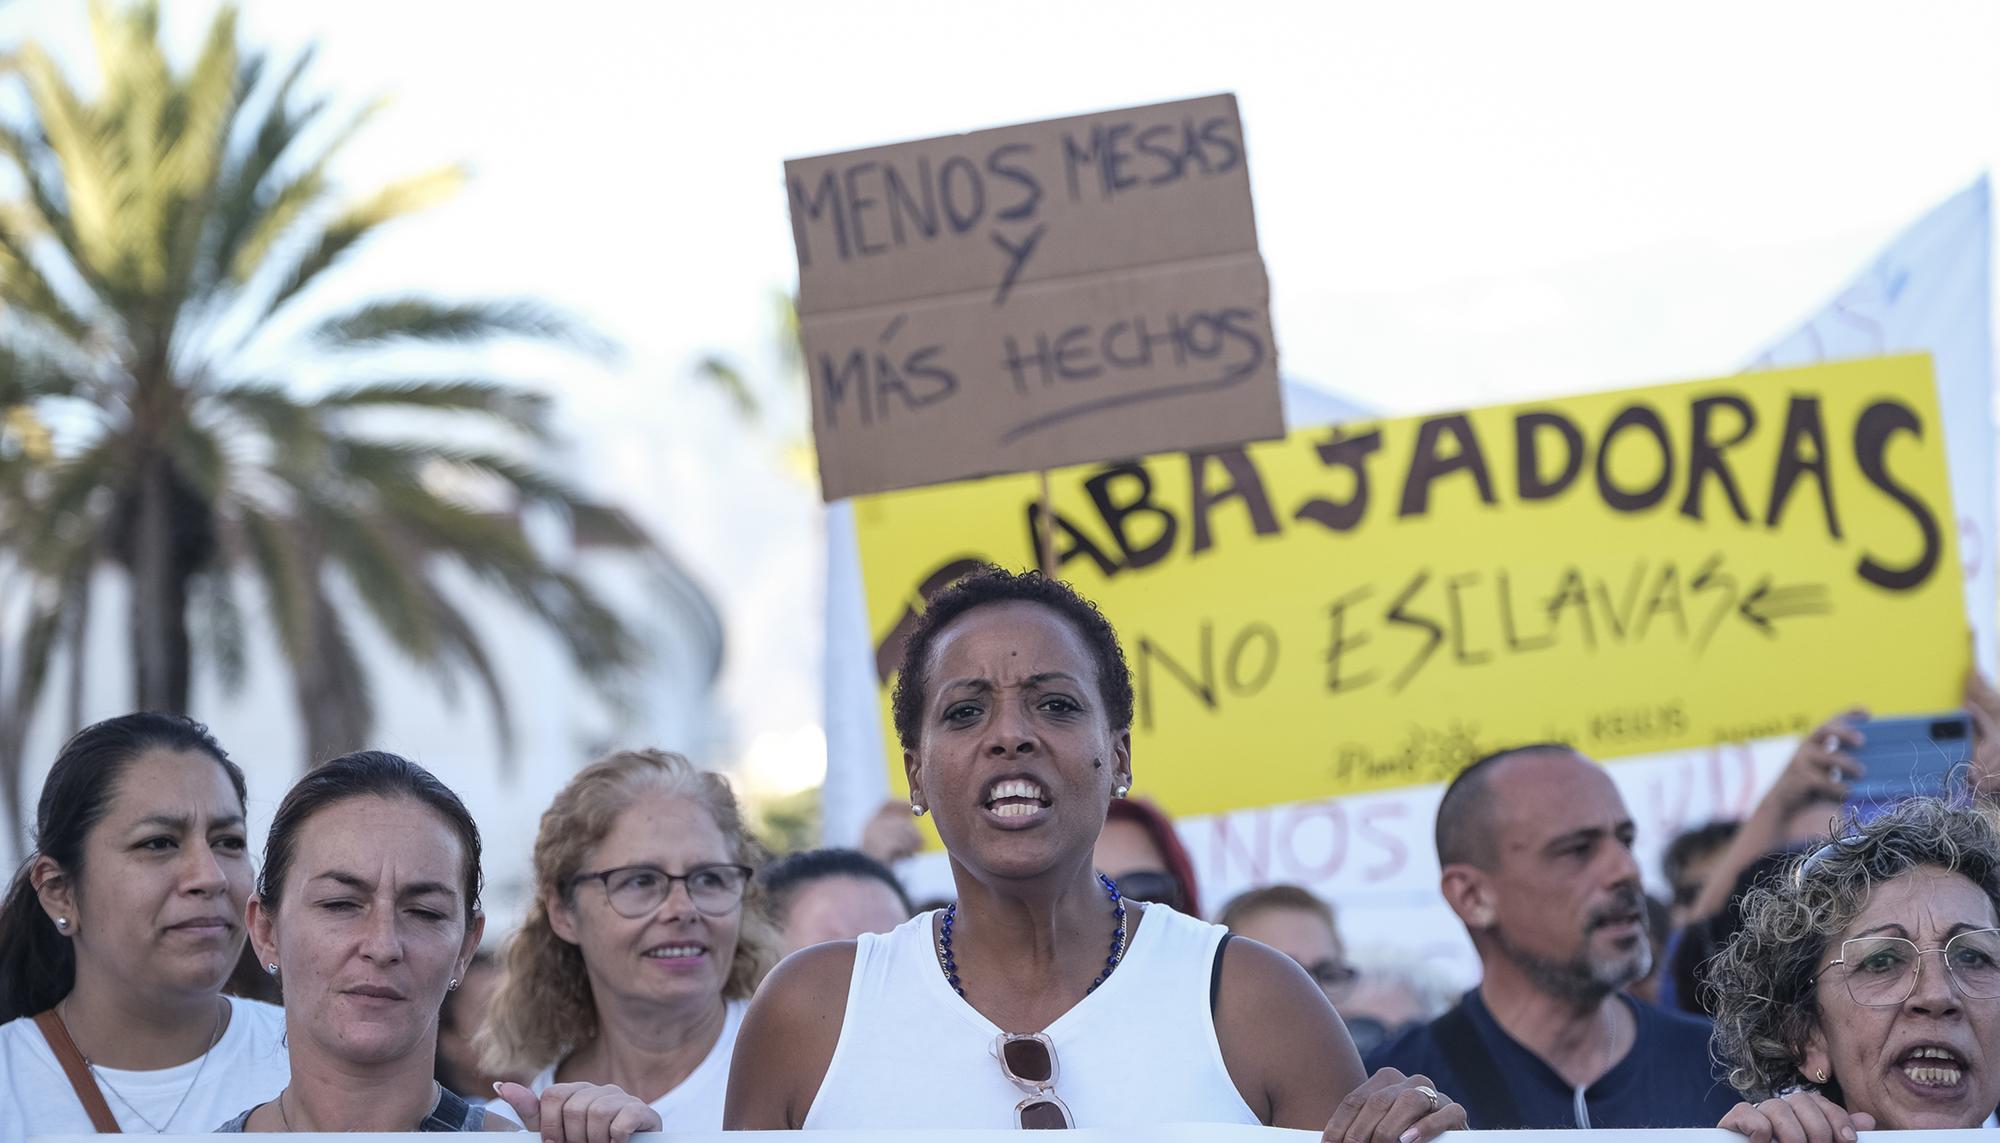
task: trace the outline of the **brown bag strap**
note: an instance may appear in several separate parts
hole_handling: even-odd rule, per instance
[[[89,1066],[54,1009],[35,1015],[34,1020],[54,1052],[97,1133],[121,1133],[121,1129],[91,1072]]]

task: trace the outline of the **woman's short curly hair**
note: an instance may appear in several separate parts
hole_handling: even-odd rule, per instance
[[[1133,719],[1134,693],[1130,668],[1114,629],[1095,603],[1085,598],[1067,583],[1031,569],[1018,574],[990,564],[959,579],[926,603],[925,611],[905,643],[892,700],[893,722],[903,749],[915,751],[920,744],[922,712],[930,682],[931,650],[939,634],[957,618],[981,606],[1022,601],[1047,608],[1069,623],[1083,640],[1096,667],[1096,684],[1112,731],[1128,730]]]
[[[1800,1065],[1808,1038],[1820,1020],[1814,979],[1831,941],[1847,929],[1866,907],[1877,886],[1922,867],[1955,872],[1977,885],[2000,908],[2000,831],[1984,814],[1934,798],[1911,798],[1866,824],[1846,823],[1833,840],[1793,860],[1779,875],[1745,896],[1743,927],[1709,965],[1707,979],[1713,994],[1715,1054],[1729,1069],[1729,1082],[1749,1099],[1767,1098],[1808,1083]],[[1836,1102],[1841,1102],[1837,1076],[1815,1086]]]

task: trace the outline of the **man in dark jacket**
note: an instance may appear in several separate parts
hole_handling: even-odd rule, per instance
[[[1367,1065],[1429,1075],[1440,1089],[1465,1105],[1473,1128],[1677,1128],[1714,1126],[1737,1100],[1710,1060],[1708,1022],[1636,1000],[1620,991],[1648,973],[1652,955],[1638,865],[1631,850],[1635,828],[1618,790],[1604,770],[1564,745],[1519,747],[1479,760],[1456,777],[1440,803],[1436,834],[1443,894],[1472,937],[1483,966],[1483,981],[1440,1019],[1409,1031],[1370,1053]]]

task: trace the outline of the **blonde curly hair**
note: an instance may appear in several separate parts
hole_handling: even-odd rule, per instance
[[[1935,798],[1912,798],[1866,824],[1844,822],[1835,839],[1795,859],[1743,899],[1743,927],[1709,964],[1706,987],[1712,990],[1714,1003],[1714,1052],[1729,1069],[1729,1082],[1749,1100],[1768,1098],[1801,1086],[1813,1086],[1835,1102],[1843,1102],[1837,1076],[1818,1084],[1802,1074],[1802,1059],[1810,1035],[1821,1021],[1814,979],[1831,942],[1855,921],[1879,885],[1922,867],[1958,873],[1977,885],[2000,908],[2000,829],[1982,813]]]
[[[586,767],[559,792],[541,820],[533,856],[536,891],[525,923],[506,943],[502,956],[503,978],[489,1005],[489,1016],[473,1040],[486,1067],[497,1073],[533,1072],[561,1059],[598,1034],[597,1011],[581,949],[557,936],[549,920],[548,900],[565,899],[587,853],[611,831],[618,817],[640,791],[657,791],[695,802],[705,810],[728,842],[735,862],[759,869],[769,854],[747,830],[733,792],[723,776],[698,768],[680,754],[652,749],[613,752]],[[763,892],[754,877],[745,892],[736,949],[722,995],[729,999],[749,998],[777,958],[778,934],[766,911]]]

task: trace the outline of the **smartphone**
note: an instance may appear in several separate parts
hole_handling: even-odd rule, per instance
[[[1873,719],[1859,723],[1855,728],[1866,738],[1863,746],[1848,751],[1864,767],[1865,775],[1851,782],[1848,803],[1865,817],[1889,807],[1904,798],[1918,795],[1941,796],[1964,784],[1973,752],[1973,730],[1968,716],[1962,711],[1925,716]]]

